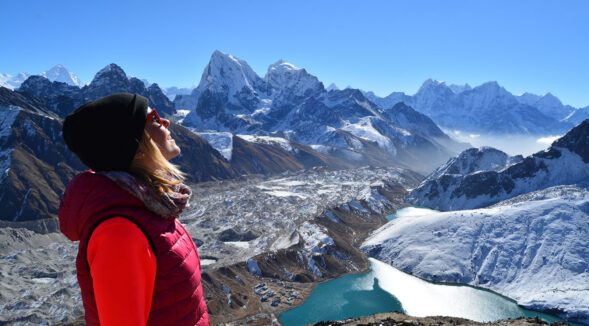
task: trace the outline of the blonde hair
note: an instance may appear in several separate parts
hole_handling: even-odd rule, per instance
[[[141,153],[141,159],[133,159],[129,168],[129,172],[145,181],[160,195],[164,193],[173,191],[173,186],[180,184],[185,180],[185,174],[179,170],[177,166],[171,163],[165,158],[156,144],[145,130],[138,147],[137,153]]]

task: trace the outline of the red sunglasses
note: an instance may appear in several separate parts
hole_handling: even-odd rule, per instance
[[[147,115],[146,120],[146,124],[147,124],[153,121],[161,125],[163,124],[161,118],[155,109],[151,109],[153,110]]]

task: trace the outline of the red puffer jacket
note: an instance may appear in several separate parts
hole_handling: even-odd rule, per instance
[[[88,243],[94,229],[103,221],[112,217],[122,216],[133,222],[143,231],[151,245],[157,259],[156,276],[148,325],[209,325],[208,314],[201,283],[200,262],[197,249],[191,237],[177,219],[163,219],[145,208],[143,202],[121,188],[107,177],[88,171],[77,175],[69,184],[61,202],[59,213],[60,229],[71,241],[80,241],[76,263],[78,280],[81,290],[87,325],[98,325],[99,321],[89,264],[87,258]]]

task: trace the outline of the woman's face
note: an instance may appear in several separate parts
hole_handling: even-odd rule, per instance
[[[168,129],[170,122],[168,119],[160,118],[156,111],[148,107],[148,119],[145,128],[148,133],[152,139],[158,147],[163,156],[168,160],[170,160],[179,155],[181,151],[179,147],[176,145],[175,140],[171,137],[171,133]]]

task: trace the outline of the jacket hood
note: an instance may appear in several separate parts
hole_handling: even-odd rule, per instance
[[[114,207],[144,207],[144,203],[118,186],[115,182],[104,176],[90,170],[78,174],[68,185],[60,203],[59,213],[58,214],[61,232],[72,241],[79,241],[86,227],[86,221],[92,216],[99,214],[106,214]]]

